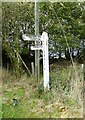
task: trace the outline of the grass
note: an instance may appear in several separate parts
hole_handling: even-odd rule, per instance
[[[2,81],[0,81],[0,118],[2,118]],[[0,78],[2,78],[2,71],[0,67]]]
[[[80,67],[81,66],[77,66],[77,73],[75,78],[75,74],[74,76],[72,68],[71,66],[66,68],[58,68],[56,65],[57,70],[54,71],[56,72],[50,72],[51,88],[51,90],[46,92],[43,91],[42,80],[42,79],[38,82],[37,83],[33,77],[29,77],[26,75],[25,74],[18,78],[5,70],[3,70],[3,75],[2,73],[3,81],[3,92],[2,111],[2,117],[5,118],[82,118],[83,116],[83,107],[82,100],[78,99],[71,95],[74,93],[74,89],[71,90],[71,87],[73,87],[77,77],[81,80],[82,78]],[[18,100],[18,104],[15,106],[13,106],[13,98],[15,98]],[[81,90],[82,86],[78,86],[79,90]],[[72,86],[71,85],[72,83]]]

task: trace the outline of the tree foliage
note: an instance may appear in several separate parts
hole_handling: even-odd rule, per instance
[[[55,3],[49,2],[40,2],[39,5],[39,30],[40,34],[44,31],[48,32],[49,36],[49,47],[50,45],[49,50],[52,51],[59,52],[60,54],[68,49],[68,47],[72,48],[72,50],[75,49],[79,50],[81,46],[80,44],[82,39],[83,41],[85,40],[85,2],[77,3],[79,2],[53,2]],[[32,44],[28,42],[27,43],[23,41],[22,38],[22,34],[24,33],[33,35],[35,30],[35,24],[34,7],[34,3],[32,2],[24,3],[26,2],[15,2],[17,3],[9,2],[3,2],[2,5],[2,29],[3,47],[13,62],[16,60],[18,65],[18,58],[14,52],[15,49],[19,54],[24,54],[29,52],[27,44]],[[84,45],[85,43],[84,41],[83,43],[83,50],[85,49]]]

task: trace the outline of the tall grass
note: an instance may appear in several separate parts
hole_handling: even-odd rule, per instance
[[[44,118],[51,118],[49,117],[56,118],[67,118],[72,117],[76,118],[84,116],[83,115],[82,108],[83,104],[81,104],[81,108],[79,103],[82,103],[82,95],[83,83],[83,79],[82,74],[83,76],[81,65],[79,65],[75,64],[75,70],[71,65],[64,67],[57,67],[59,66],[55,65],[55,72],[53,71],[50,72],[50,90],[46,92],[44,92],[43,83],[43,78],[42,78],[37,82],[34,77],[30,76],[32,77],[27,76],[27,74],[23,74],[21,77],[17,77],[4,69],[2,70],[3,84],[3,103],[2,108],[3,114],[1,115],[5,118],[39,118],[37,117]],[[17,98],[19,102],[17,106],[13,107],[13,103],[12,99],[15,98]]]
[[[81,65],[79,64],[74,63],[74,66],[71,65],[69,66],[56,69],[55,72],[51,72],[50,75],[50,82],[52,89],[56,90],[55,89],[64,93],[65,94],[66,94],[75,98],[78,100],[84,99],[82,98],[83,94],[82,96],[83,86],[83,71]]]
[[[2,118],[2,69],[0,67],[0,118]]]

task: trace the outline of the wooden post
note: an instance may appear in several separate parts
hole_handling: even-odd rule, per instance
[[[39,34],[39,17],[38,4],[38,0],[35,0],[35,36],[38,36]],[[39,50],[35,50],[35,77],[38,82],[39,76]],[[35,46],[38,46],[39,42],[37,41],[35,41]]]
[[[83,72],[84,82],[85,80],[85,64],[83,64]]]
[[[34,74],[34,64],[35,63],[31,62],[32,74],[33,76]]]
[[[49,60],[48,47],[48,34],[45,32],[44,31],[41,37],[43,49],[43,71],[44,85],[44,91],[50,90],[49,89]]]
[[[45,91],[49,90],[49,60],[48,47],[48,34],[45,32],[43,32],[41,37],[42,45],[40,46],[31,46],[31,50],[42,50],[43,52],[43,79],[44,91]]]

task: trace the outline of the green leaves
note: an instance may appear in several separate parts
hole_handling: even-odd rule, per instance
[[[60,48],[61,45],[63,49],[62,48],[63,53],[64,51],[67,47],[66,39],[69,44],[69,47],[71,47],[79,49],[81,39],[84,39],[85,37],[84,30],[85,32],[85,2],[80,3],[76,2],[53,2],[55,3],[49,2],[39,2],[39,32],[40,34],[44,31],[48,32],[49,36],[49,44],[51,40],[52,41],[55,43],[54,46],[55,48],[59,49],[57,45],[58,43]],[[29,34],[33,34],[34,36],[35,26],[35,22],[34,7],[34,3],[30,2],[27,3],[23,2],[17,2],[15,3],[10,2],[6,3],[2,3],[2,8],[3,13],[2,20],[2,24],[3,40],[10,40],[17,41],[22,40],[21,35],[23,32]],[[27,48],[26,47],[21,50],[25,52]],[[20,50],[19,44],[18,41],[16,47],[19,47]],[[75,43],[75,41],[77,41],[77,45],[73,43]]]

